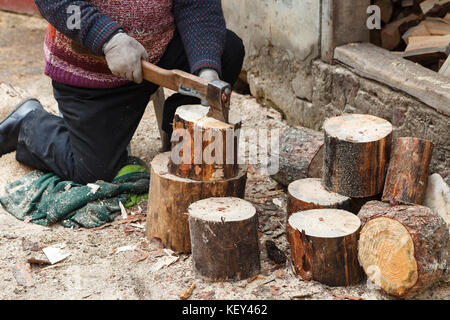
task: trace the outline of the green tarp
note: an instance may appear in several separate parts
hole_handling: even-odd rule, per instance
[[[69,228],[76,227],[94,228],[112,221],[115,217],[121,213],[120,202],[126,207],[130,207],[147,198],[150,176],[148,166],[138,158],[130,157],[126,166],[122,169],[114,180],[110,183],[99,181],[95,183],[86,185],[80,185],[70,181],[64,181],[54,174],[34,171],[7,186],[5,196],[0,197],[0,203],[4,209],[20,220],[28,219],[32,223],[47,226],[57,223]]]

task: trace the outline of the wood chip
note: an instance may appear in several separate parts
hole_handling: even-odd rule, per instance
[[[195,290],[196,284],[194,283],[193,282],[189,289],[185,290],[181,293],[180,298],[182,300],[186,300],[192,295],[194,288]]]
[[[30,264],[26,263],[17,263],[17,264],[13,266],[12,270],[14,277],[19,285],[25,287],[30,287],[34,285],[34,280],[32,276],[32,273]]]

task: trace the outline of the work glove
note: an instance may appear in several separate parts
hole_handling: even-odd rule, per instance
[[[138,41],[124,33],[120,32],[113,36],[104,46],[103,50],[109,68],[114,75],[124,78],[139,84],[143,82],[143,76],[141,59],[148,60],[148,54],[143,46]]]
[[[218,72],[212,69],[202,69],[199,74],[199,77],[207,81],[208,81],[208,83],[216,80],[220,80],[218,73]]]

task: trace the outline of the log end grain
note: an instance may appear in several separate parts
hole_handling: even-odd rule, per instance
[[[322,184],[321,179],[315,178],[309,178],[307,179],[303,179],[292,182],[288,187],[288,216],[295,212],[315,209],[328,208],[333,208],[349,210],[351,205],[351,198],[331,192],[325,189]]]
[[[380,287],[385,292],[396,297],[408,297],[416,295],[442,279],[449,265],[449,234],[447,226],[444,220],[430,209],[419,205],[398,205],[394,206],[378,201],[371,201],[362,208],[358,216],[362,222],[362,229],[360,234],[358,259],[365,272],[371,281]]]

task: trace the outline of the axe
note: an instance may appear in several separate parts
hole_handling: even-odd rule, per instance
[[[159,67],[147,61],[143,60],[142,65],[144,79],[159,86],[170,89],[179,93],[201,99],[203,105],[210,107],[208,116],[224,122],[228,124],[229,119],[229,115],[231,92],[231,88],[230,84],[220,80],[213,81],[209,83],[205,80],[201,78],[180,70],[167,70]],[[105,59],[94,54],[73,40],[71,44],[73,51],[79,54],[104,60]]]
[[[145,80],[188,96],[196,97],[201,99],[203,105],[211,107],[208,116],[227,123],[229,114],[231,93],[231,88],[230,84],[220,80],[213,81],[209,83],[205,80],[201,78],[180,70],[167,70],[159,67],[146,61],[142,61],[143,76]]]

